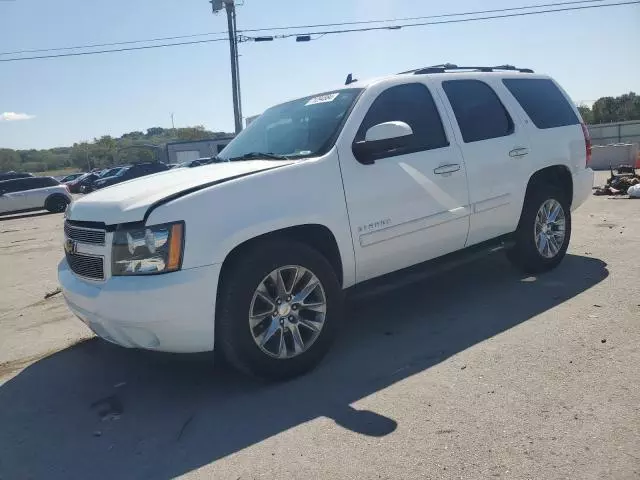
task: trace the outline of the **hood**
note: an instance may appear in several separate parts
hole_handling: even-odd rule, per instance
[[[142,221],[150,207],[198,190],[204,188],[262,171],[288,165],[294,162],[286,161],[254,160],[206,165],[195,168],[174,169],[128,181],[104,188],[82,197],[72,203],[66,211],[68,220],[100,222],[110,225],[122,223]]]

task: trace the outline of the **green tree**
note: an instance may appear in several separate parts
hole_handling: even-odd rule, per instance
[[[594,123],[604,123],[635,120],[640,120],[640,97],[633,92],[616,97],[602,97],[595,102],[592,108]]]
[[[594,122],[594,118],[592,110],[587,106],[579,106],[577,107],[582,117],[583,121],[587,124],[591,124]]]
[[[146,134],[147,137],[162,135],[165,133],[165,129],[161,127],[154,127],[147,129]]]
[[[0,149],[0,171],[10,171],[15,170],[19,168],[21,162],[20,155],[15,150],[2,148],[4,149]]]
[[[208,139],[213,137],[213,132],[207,131],[204,126],[200,125],[199,126],[183,128],[176,129],[178,139],[183,140],[199,140]]]

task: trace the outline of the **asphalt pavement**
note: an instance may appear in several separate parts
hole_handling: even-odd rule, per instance
[[[532,278],[515,271],[500,254],[408,287],[350,305],[341,338],[317,371],[283,384],[268,384],[246,378],[203,355],[173,355],[122,349],[99,340],[68,312],[60,295],[42,298],[56,289],[55,267],[62,254],[62,215],[36,215],[0,219],[0,479],[122,479],[190,477],[194,478],[395,479],[625,479],[640,478],[640,348],[640,201],[593,197],[573,215],[573,236],[568,256],[556,271]]]

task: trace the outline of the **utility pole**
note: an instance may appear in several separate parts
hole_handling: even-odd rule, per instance
[[[234,112],[235,133],[238,134],[242,129],[242,112],[240,94],[240,87],[238,57],[238,41],[236,25],[235,0],[210,0],[214,14],[225,8],[227,16],[228,30],[230,50],[232,89],[232,93]]]

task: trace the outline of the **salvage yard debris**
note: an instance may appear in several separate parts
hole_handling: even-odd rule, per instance
[[[640,192],[636,193],[638,189],[636,186],[640,185],[640,177],[633,166],[629,165],[622,165],[616,169],[611,169],[611,176],[607,181],[605,186],[596,187],[593,194],[598,196],[607,195],[630,195],[630,197],[635,197],[640,196]]]

